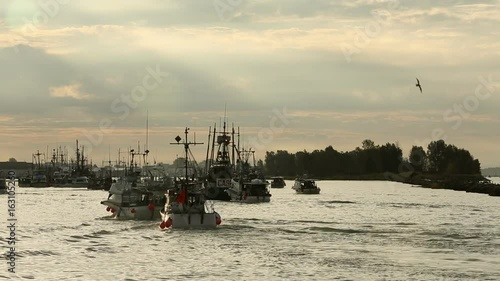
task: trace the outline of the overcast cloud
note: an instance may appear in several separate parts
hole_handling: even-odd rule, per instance
[[[398,142],[406,155],[412,145],[427,145],[435,132],[442,132],[447,142],[467,149],[482,162],[482,167],[499,166],[500,84],[500,1],[374,1],[280,0],[234,1],[221,0],[147,1],[34,1],[6,0],[0,4],[0,75],[2,106],[0,113],[0,160],[12,157],[30,162],[33,151],[60,146],[72,147],[75,139],[92,146],[92,160],[98,163],[107,157],[110,145],[113,152],[145,142],[146,112],[149,112],[149,146],[157,161],[171,162],[180,151],[167,145],[188,126],[197,133],[197,140],[206,141],[208,127],[221,121],[226,103],[229,122],[240,126],[247,141],[263,136],[277,112],[287,111],[289,117],[283,128],[255,144],[258,156],[262,158],[266,150],[286,149],[290,151],[322,149],[329,145],[338,150],[352,150],[368,138],[379,144]],[[129,105],[123,100],[138,86],[148,88],[141,101]],[[104,119],[115,127],[102,131],[103,141],[94,141],[100,133],[99,125]],[[194,153],[201,159],[206,149],[197,146]],[[415,86],[415,76],[421,80],[423,94]]]

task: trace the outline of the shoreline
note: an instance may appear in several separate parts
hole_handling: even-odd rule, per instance
[[[475,193],[486,194],[492,196],[500,196],[500,184],[493,183],[487,178],[481,175],[456,175],[430,174],[413,172],[399,173],[399,174],[387,172],[385,173],[361,175],[340,175],[329,177],[310,177],[316,180],[335,180],[358,181],[391,181],[404,183],[422,187],[422,188],[443,189]],[[295,180],[295,177],[282,176],[286,180]]]

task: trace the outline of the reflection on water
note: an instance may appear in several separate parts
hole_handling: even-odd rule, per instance
[[[272,203],[248,205],[228,202],[216,202],[216,208],[224,220],[217,230],[159,230],[159,221],[118,221],[109,219],[104,207],[99,202],[107,196],[105,191],[48,188],[44,189],[18,188],[17,273],[25,279],[46,280],[68,279],[79,280],[254,280],[260,278],[277,280],[500,280],[500,226],[499,198],[484,195],[444,190],[425,189],[393,182],[320,181],[321,195],[298,195],[289,188],[273,189]],[[12,277],[4,268],[0,277]]]

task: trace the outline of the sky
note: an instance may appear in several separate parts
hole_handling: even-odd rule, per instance
[[[182,147],[169,144],[189,126],[191,141],[205,142],[191,148],[198,162],[205,158],[209,127],[221,124],[225,115],[229,126],[240,127],[241,145],[255,150],[257,158],[263,159],[266,151],[285,150],[291,152],[322,149],[330,145],[338,151],[349,151],[361,146],[362,140],[371,139],[377,144],[398,143],[406,157],[413,145],[426,147],[430,141],[440,139],[470,151],[481,163],[483,168],[500,166],[500,67],[500,1],[314,0],[207,0],[85,1],[47,0],[39,1],[3,0],[0,4],[0,161],[6,161],[11,157],[30,162],[35,151],[51,154],[52,148],[63,147],[73,154],[76,139],[83,144],[93,162],[99,164],[132,147],[144,152],[147,137],[150,160],[169,163],[182,154]],[[422,94],[415,84],[417,76],[423,89]]]

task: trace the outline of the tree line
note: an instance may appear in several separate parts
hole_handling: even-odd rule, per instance
[[[285,150],[266,151],[265,160],[262,167],[267,175],[295,176],[305,174],[319,178],[325,178],[339,176],[355,176],[388,172],[397,173],[411,171],[444,174],[480,174],[480,163],[467,150],[447,144],[442,140],[430,142],[426,149],[420,146],[413,146],[406,158],[398,144],[388,143],[381,145],[377,145],[371,140],[367,139],[362,142],[362,146],[350,151],[337,151],[332,146],[328,146],[324,150],[302,151],[291,153]]]

